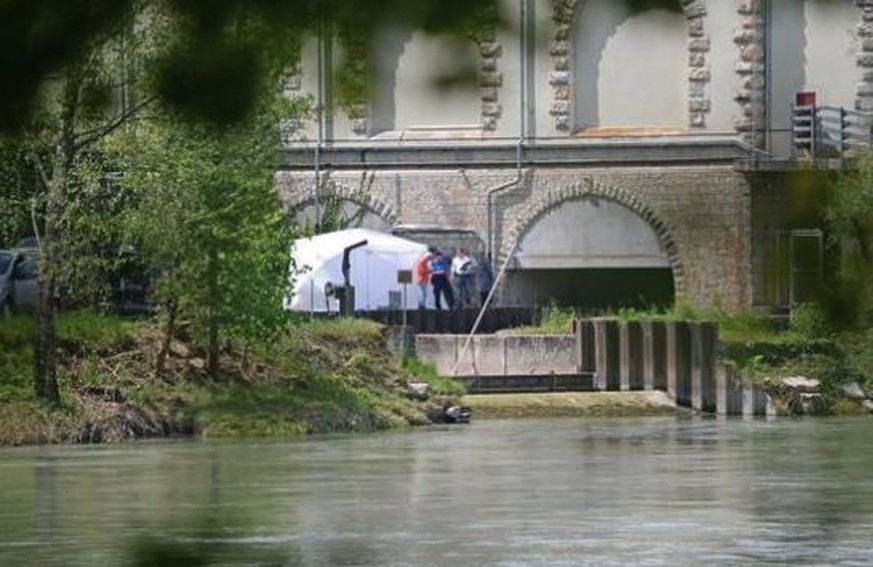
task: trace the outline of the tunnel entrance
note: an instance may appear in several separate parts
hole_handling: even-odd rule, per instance
[[[510,275],[509,284],[520,291],[524,290],[524,297],[518,296],[517,300],[526,305],[553,305],[576,308],[594,313],[613,311],[622,308],[644,309],[669,307],[673,304],[675,293],[672,270],[663,268],[598,268],[592,269],[552,269],[516,271]]]
[[[669,307],[673,304],[676,292],[672,266],[664,245],[651,225],[635,211],[617,201],[590,195],[565,201],[535,219],[521,239],[510,269],[507,273],[504,299],[511,305],[541,305],[552,304],[596,312],[630,308],[640,309]]]

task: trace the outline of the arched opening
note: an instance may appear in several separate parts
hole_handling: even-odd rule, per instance
[[[671,306],[675,297],[675,283],[669,254],[652,226],[635,211],[616,201],[593,195],[562,202],[534,221],[520,239],[513,270],[508,272],[504,298],[511,304],[534,305],[554,304],[595,311],[615,310],[621,308],[650,308]]]
[[[632,134],[634,129],[642,129],[643,134],[654,128],[680,132],[685,129],[687,100],[686,59],[686,18],[682,13],[663,10],[649,10],[634,14],[625,3],[612,0],[588,0],[579,4],[574,33],[575,55],[575,124],[584,134],[595,135],[604,128],[610,128],[609,135],[616,129]]]
[[[473,42],[395,28],[382,30],[381,35],[373,96],[370,105],[371,133],[407,137],[427,137],[430,131],[452,129],[479,130],[481,97],[475,65],[479,60],[477,48]],[[459,75],[458,67],[461,63],[470,67]],[[469,75],[470,81],[458,80]]]
[[[388,233],[392,227],[391,223],[364,204],[338,196],[328,195],[317,207],[314,200],[307,201],[297,206],[294,210],[294,216],[295,224],[305,232],[313,232],[315,228],[317,215],[319,214],[322,228],[319,232],[329,232],[353,228],[365,228]]]

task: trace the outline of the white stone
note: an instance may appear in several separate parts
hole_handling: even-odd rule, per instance
[[[867,398],[866,394],[862,387],[856,382],[848,382],[840,385],[840,390],[845,396],[849,398],[858,400],[862,400]]]
[[[816,393],[819,391],[820,381],[802,376],[793,376],[784,378],[780,381],[780,385],[784,388],[802,393]]]

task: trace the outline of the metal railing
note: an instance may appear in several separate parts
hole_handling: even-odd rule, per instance
[[[849,157],[863,152],[871,144],[871,118],[869,114],[840,107],[822,106],[794,106],[792,110],[792,146],[796,157],[823,158],[834,158]]]

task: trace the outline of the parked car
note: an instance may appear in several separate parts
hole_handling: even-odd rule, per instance
[[[0,312],[9,313],[15,310],[34,310],[37,302],[37,263],[38,255],[35,250],[29,249],[19,250],[0,250]]]

